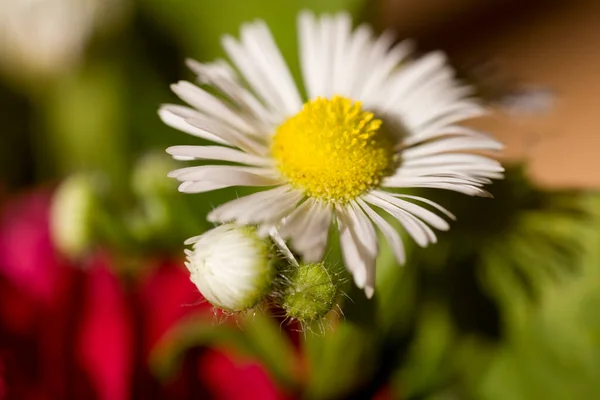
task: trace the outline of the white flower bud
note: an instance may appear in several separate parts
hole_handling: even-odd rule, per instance
[[[201,293],[212,305],[230,312],[239,312],[256,306],[263,298],[269,294],[276,272],[276,257],[273,251],[273,246],[269,239],[259,237],[254,227],[224,224],[209,231],[200,236],[189,239],[185,244],[193,244],[193,250],[186,250],[187,258],[186,265],[191,274],[190,279],[197,287]]]
[[[5,69],[17,78],[24,74],[28,77],[38,75],[46,75],[50,76],[61,73],[77,64],[81,58],[87,44],[97,29],[109,27],[114,24],[119,24],[121,19],[126,15],[129,9],[130,0],[1,0],[0,6],[0,69]]]
[[[77,258],[85,254],[93,244],[93,222],[96,205],[95,182],[91,176],[86,174],[76,174],[63,181],[54,194],[52,201],[50,213],[50,228],[53,241],[59,251],[72,258]]]

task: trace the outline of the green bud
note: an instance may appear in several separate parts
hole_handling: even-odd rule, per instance
[[[164,194],[173,194],[176,190],[176,186],[172,180],[166,176],[172,170],[177,168],[176,164],[168,155],[160,153],[149,153],[140,158],[136,164],[132,176],[132,189],[138,195],[143,197],[148,196],[152,196]]]
[[[296,319],[303,323],[310,323],[318,320],[322,318],[334,307],[336,298],[338,294],[338,284],[336,276],[327,270],[323,262],[315,263],[300,264],[296,267],[290,267],[290,270],[283,273],[283,283],[281,305],[285,311],[287,317]]]
[[[90,250],[94,241],[94,217],[97,206],[97,197],[96,193],[98,182],[94,177],[89,174],[80,173],[73,175],[62,182],[56,191],[52,200],[50,215],[50,229],[52,238],[58,250],[71,258],[79,258]]]

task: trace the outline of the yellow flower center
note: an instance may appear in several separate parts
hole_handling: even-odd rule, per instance
[[[305,104],[302,110],[278,127],[272,139],[271,151],[280,171],[292,185],[302,190],[309,196],[336,203],[344,203],[379,185],[383,177],[393,172],[395,161],[393,148],[395,143],[392,138],[385,130],[381,129],[382,121],[374,117],[373,113],[363,110],[361,103],[339,96],[330,99],[318,98]]]

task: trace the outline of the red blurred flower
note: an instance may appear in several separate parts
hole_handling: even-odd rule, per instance
[[[99,256],[92,265],[86,276],[84,295],[84,305],[81,317],[77,346],[78,360],[90,378],[98,398],[108,400],[123,400],[130,397],[133,366],[133,327],[127,297],[117,277],[113,274],[108,265],[109,260]]]
[[[0,213],[0,352],[5,363],[6,390],[10,398],[63,398],[85,386],[83,377],[74,375],[72,350],[73,312],[78,303],[77,292],[77,283],[81,271],[68,267],[61,262],[50,239],[48,220],[50,193],[46,190],[37,190],[18,196],[5,203]]]
[[[197,312],[210,312],[211,306],[204,299],[189,279],[189,274],[183,265],[183,261],[177,262],[167,261],[151,267],[151,273],[147,274],[142,280],[139,287],[140,305],[143,310],[145,341],[144,346],[146,357],[158,342],[178,321],[184,317]]]
[[[38,399],[91,398],[116,400],[131,398],[206,398],[210,393],[214,399],[284,399],[261,365],[253,361],[241,360],[215,351],[204,352],[200,348],[190,349],[185,356],[182,373],[172,383],[159,382],[148,369],[148,356],[154,347],[181,318],[194,314],[211,312],[211,307],[203,299],[189,279],[188,273],[180,262],[157,261],[144,265],[144,276],[123,280],[117,275],[113,259],[107,254],[95,254],[84,267],[66,264],[56,252],[50,237],[48,215],[51,196],[47,190],[29,192],[9,200],[0,211],[0,363],[0,398]],[[232,387],[231,381],[237,382],[239,389]]]
[[[49,205],[51,194],[45,189],[15,197],[4,204],[0,216],[0,272],[8,278],[15,285],[37,299],[47,301],[52,299],[60,274],[60,264],[50,238],[49,225]]]
[[[262,366],[254,360],[215,350],[207,350],[199,360],[199,374],[206,384],[214,399],[225,400],[275,400],[290,399],[279,390]]]

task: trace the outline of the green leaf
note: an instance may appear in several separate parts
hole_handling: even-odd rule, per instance
[[[453,340],[454,333],[448,313],[442,306],[432,304],[424,307],[420,314],[415,333],[415,339],[409,351],[403,366],[395,379],[401,387],[405,396],[409,397],[428,392],[433,387],[443,384],[451,370],[444,365],[448,358]]]
[[[225,323],[217,323],[212,315],[197,315],[190,317],[179,324],[161,341],[151,356],[151,367],[157,376],[164,379],[174,376],[181,364],[181,360],[186,351],[193,347],[208,347],[229,348],[243,354],[255,357],[262,362],[276,380],[283,386],[289,389],[294,389],[298,386],[297,375],[298,361],[294,349],[289,340],[274,319],[264,315],[257,314],[249,317],[240,325]]]
[[[322,336],[308,333],[305,342],[305,352],[309,365],[310,374],[305,393],[305,397],[309,399],[329,399],[344,398],[354,389],[369,380],[377,365],[378,354],[377,349],[377,336],[374,331],[359,326],[348,321],[344,321],[334,328],[328,331]]]

